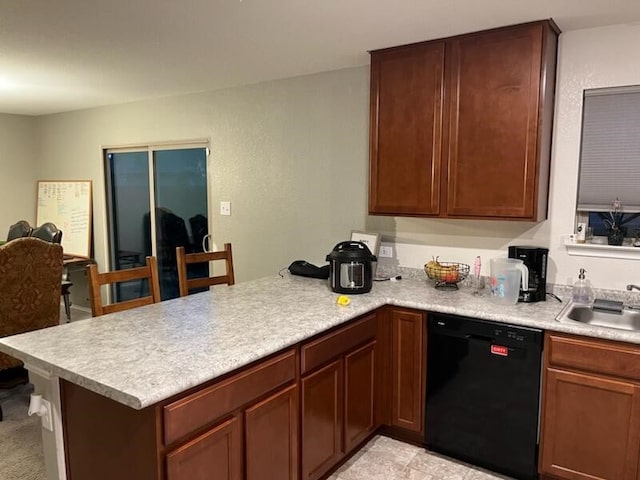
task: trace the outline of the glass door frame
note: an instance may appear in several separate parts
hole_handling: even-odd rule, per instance
[[[109,159],[109,154],[133,153],[141,153],[146,152],[148,165],[149,199],[151,247],[151,255],[157,256],[156,212],[155,208],[155,181],[154,152],[170,150],[196,149],[201,148],[205,149],[206,163],[206,195],[208,218],[208,229],[211,233],[212,218],[210,214],[212,210],[211,201],[211,152],[208,139],[192,140],[181,142],[160,142],[144,145],[114,146],[103,147],[103,169],[105,184],[104,194],[105,198],[105,214],[107,238],[106,255],[108,262],[108,270],[112,271],[117,264],[117,254],[114,250],[116,232],[114,231],[112,218],[114,214],[114,209],[112,193],[113,186],[112,177],[112,171]],[[108,301],[112,300],[113,294],[110,290],[107,294]]]

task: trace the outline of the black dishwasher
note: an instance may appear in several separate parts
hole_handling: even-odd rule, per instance
[[[543,334],[541,330],[457,316],[433,313],[429,315],[427,333],[428,345],[425,435],[427,448],[518,479],[537,479],[538,426],[541,361]]]

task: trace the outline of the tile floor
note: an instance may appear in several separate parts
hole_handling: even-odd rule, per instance
[[[509,480],[509,477],[502,476],[482,469],[429,452],[422,448],[411,445],[381,436],[375,437],[331,476],[328,480],[476,480]]]

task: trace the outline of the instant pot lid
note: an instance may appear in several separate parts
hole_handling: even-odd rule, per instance
[[[326,257],[327,261],[337,260],[344,261],[352,261],[356,260],[365,261],[377,261],[377,258],[372,254],[367,245],[362,242],[352,241],[344,241],[337,244],[330,253]]]

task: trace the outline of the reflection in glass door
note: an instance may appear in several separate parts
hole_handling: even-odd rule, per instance
[[[154,185],[156,213],[155,224],[158,267],[160,275],[162,299],[179,297],[179,292],[176,261],[176,247],[184,246],[187,253],[202,251],[202,239],[208,233],[207,220],[207,195],[206,150],[202,148],[154,151],[153,156]]]
[[[149,184],[149,168],[148,155],[147,151],[129,152],[107,153],[107,183],[109,207],[110,257],[111,261],[110,270],[119,270],[143,265],[145,260],[145,252],[150,250],[150,244],[145,243],[145,214],[148,219],[150,193]],[[115,290],[111,292],[117,302],[135,298],[148,294],[148,285],[139,281],[131,281],[116,285]]]
[[[176,246],[184,246],[187,252],[202,251],[202,239],[208,232],[207,205],[207,148],[203,146],[190,148],[154,149],[150,148],[136,151],[110,150],[106,152],[107,180],[107,197],[109,201],[109,242],[111,271],[144,265],[146,255],[155,255],[158,260],[162,300],[179,296],[175,250]],[[117,301],[135,298],[146,293],[148,286],[136,282],[122,286],[112,293]]]

